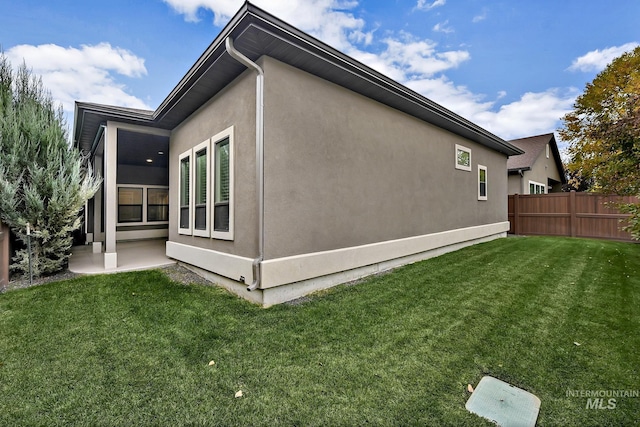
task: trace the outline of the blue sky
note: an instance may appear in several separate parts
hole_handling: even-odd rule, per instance
[[[640,43],[640,0],[537,0],[254,0],[256,5],[506,139],[518,138],[555,131],[561,124],[560,117],[570,110],[574,99],[607,63]],[[15,67],[24,60],[38,74],[72,120],[74,100],[155,109],[169,93],[242,4],[242,0],[128,0],[90,1],[0,0],[0,45]]]

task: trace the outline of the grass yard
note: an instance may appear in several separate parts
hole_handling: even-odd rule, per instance
[[[399,269],[352,286],[342,286],[315,296],[306,303],[261,309],[214,287],[186,286],[171,282],[160,270],[81,278],[0,294],[0,425],[84,425],[91,426],[174,425],[289,425],[344,426],[361,425],[493,425],[466,411],[467,383],[475,386],[484,375],[491,375],[536,394],[542,402],[538,426],[610,426],[637,425],[640,414],[640,397],[618,397],[614,409],[587,409],[587,398],[569,394],[569,390],[589,391],[640,390],[640,245],[590,240],[554,238],[508,238],[482,244]]]

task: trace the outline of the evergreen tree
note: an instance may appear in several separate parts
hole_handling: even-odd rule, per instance
[[[63,269],[67,263],[72,243],[72,232],[81,226],[80,212],[86,201],[96,192],[100,182],[79,152],[70,146],[62,109],[55,104],[50,94],[44,87],[40,78],[35,77],[24,63],[15,73],[4,53],[0,52],[0,220],[8,225],[19,240],[27,245],[26,227],[28,222],[31,227],[32,263],[34,275],[49,274]],[[28,254],[26,248],[16,252],[11,269],[28,273]]]

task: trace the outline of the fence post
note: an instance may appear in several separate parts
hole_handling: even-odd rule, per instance
[[[4,289],[8,286],[9,274],[9,260],[10,256],[9,249],[9,242],[10,238],[9,233],[9,228],[4,225],[5,224],[0,223],[0,288]]]
[[[518,235],[520,234],[519,225],[519,194],[516,193],[514,196],[514,216],[513,233],[514,235]]]
[[[571,189],[569,200],[570,222],[570,237],[576,237],[577,233],[577,229],[578,223],[577,225],[576,206],[576,191]]]

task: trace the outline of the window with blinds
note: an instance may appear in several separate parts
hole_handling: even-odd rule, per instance
[[[208,147],[205,147],[195,153],[195,172],[194,176],[195,184],[195,198],[194,202],[195,215],[194,228],[197,230],[207,230],[207,192],[208,168],[207,155]]]
[[[138,222],[142,222],[143,208],[143,188],[130,188],[122,187],[118,189],[118,223]]]
[[[185,153],[180,157],[179,188],[179,228],[181,232],[191,233],[190,218],[190,183],[191,179],[190,170],[190,165],[191,157],[189,153]]]
[[[182,153],[179,157],[179,233],[201,237],[206,237],[225,240],[233,240],[234,235],[233,228],[233,126]]]
[[[215,143],[215,186],[214,209],[214,231],[229,232],[229,221],[230,205],[229,201],[230,185],[230,148],[229,137]]]
[[[169,221],[169,202],[168,189],[164,188],[147,188],[147,222]]]
[[[478,164],[478,200],[487,200],[487,167]]]

